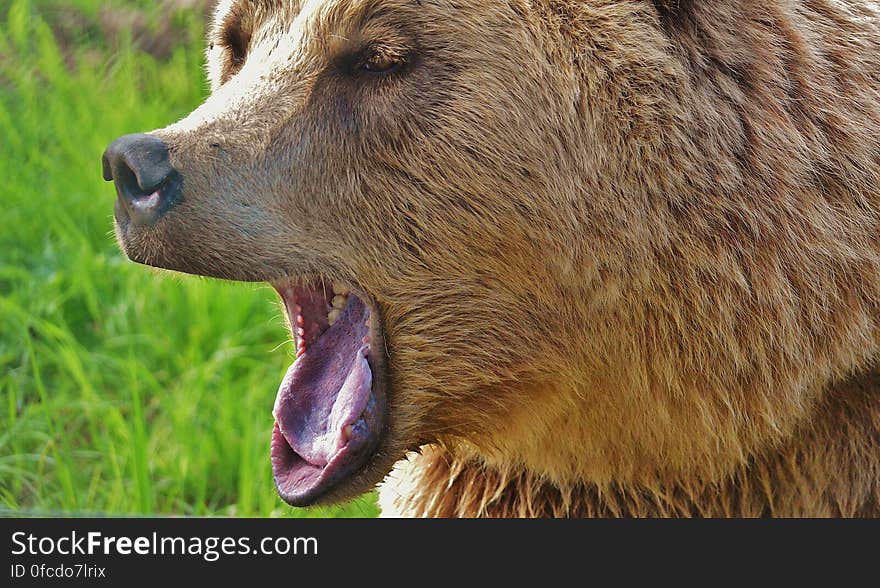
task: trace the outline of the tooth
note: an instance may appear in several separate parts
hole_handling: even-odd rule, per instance
[[[340,295],[344,296],[351,292],[349,288],[340,282],[333,282],[332,286],[334,293]]]
[[[328,313],[328,321],[331,326],[337,321],[341,314],[341,310],[335,308]]]
[[[347,441],[351,439],[353,435],[353,426],[350,424],[343,427],[342,432],[344,440]]]
[[[332,307],[339,309],[344,309],[346,305],[347,301],[347,296],[340,295],[336,295],[332,300]]]

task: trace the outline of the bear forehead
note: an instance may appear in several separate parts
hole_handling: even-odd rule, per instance
[[[426,0],[222,0],[216,7],[212,23],[214,31],[232,25],[241,25],[257,28],[271,23],[272,28],[288,26],[298,19],[312,17],[317,17],[320,22],[339,24],[358,24],[363,22],[366,17],[380,14],[389,18],[399,17],[402,22],[417,11],[429,10],[433,7],[440,7],[439,3]]]

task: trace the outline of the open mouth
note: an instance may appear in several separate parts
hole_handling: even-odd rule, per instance
[[[385,352],[378,317],[368,296],[340,283],[316,282],[283,281],[273,283],[284,303],[296,345],[296,361],[289,369],[279,388],[273,411],[275,420],[271,448],[271,459],[275,484],[280,497],[293,506],[307,506],[321,500],[363,469],[377,449],[385,426],[386,410],[384,379]]]

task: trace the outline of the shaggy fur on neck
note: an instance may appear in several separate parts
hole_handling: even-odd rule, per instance
[[[873,372],[837,388],[821,406],[822,419],[801,426],[792,441],[750,459],[721,481],[706,483],[695,480],[658,480],[649,484],[557,484],[528,472],[511,467],[497,468],[486,464],[463,448],[426,447],[402,462],[386,481],[381,495],[383,516],[450,517],[880,517],[880,402],[877,398],[880,374]]]

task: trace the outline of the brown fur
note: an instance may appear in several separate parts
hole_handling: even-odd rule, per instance
[[[133,258],[164,267],[234,279],[267,280],[284,276],[318,275],[353,281],[370,293],[381,307],[389,356],[391,419],[379,455],[345,492],[350,495],[377,481],[406,450],[429,446],[397,467],[381,491],[388,515],[873,515],[880,509],[880,388],[871,368],[880,357],[880,22],[876,1],[860,0],[695,1],[691,0],[512,0],[505,2],[438,0],[313,0],[305,3],[265,1],[220,4],[208,60],[214,93],[190,118],[158,132],[173,149],[172,162],[186,177],[185,200],[154,228],[120,230],[120,241]],[[379,79],[352,76],[344,65],[370,43],[408,63],[400,74]]]
[[[880,517],[880,467],[876,456],[880,453],[880,417],[876,409],[876,393],[880,380],[876,371],[835,391],[821,407],[824,419],[802,425],[790,441],[752,458],[719,481],[671,480],[647,484],[592,483],[558,484],[516,468],[487,466],[473,451],[463,447],[452,449],[429,446],[400,464],[389,476],[382,490],[383,508],[386,513],[405,513],[411,516],[452,517],[695,517],[795,517],[799,516],[844,517]]]

